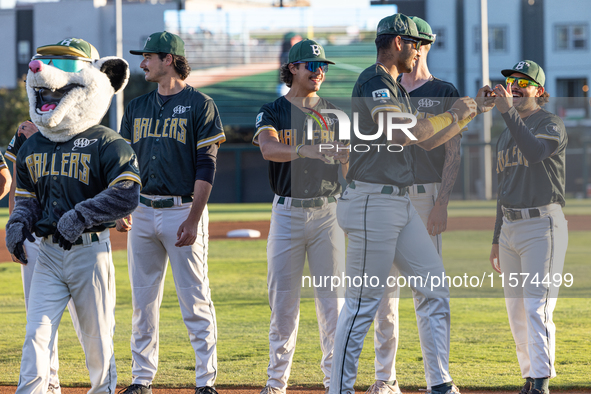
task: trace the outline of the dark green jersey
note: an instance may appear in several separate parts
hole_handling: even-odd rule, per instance
[[[24,134],[18,135],[18,129],[10,142],[6,150],[6,159],[14,163],[16,162],[17,155],[20,148],[27,140],[26,136]]]
[[[156,90],[131,101],[127,107],[121,123],[121,136],[130,144],[138,156],[143,186],[142,193],[155,195],[192,196],[194,189],[196,169],[197,149],[224,142],[225,138],[217,107],[210,97],[187,85],[182,91],[163,102]]]
[[[453,84],[434,78],[433,78],[413,91],[409,92],[412,104],[418,112],[417,119],[422,119],[438,115],[451,108],[459,94]],[[445,146],[441,145],[428,152],[417,145],[413,145],[410,149],[414,149],[415,159],[414,163],[415,179],[414,183],[419,184],[436,183],[440,183],[442,179],[443,168],[445,160]]]
[[[16,197],[37,198],[42,210],[42,217],[34,226],[35,233],[41,237],[54,233],[59,219],[62,214],[74,208],[76,204],[93,197],[118,182],[128,180],[141,184],[136,155],[124,140],[114,130],[98,125],[92,127],[68,141],[61,143],[52,142],[40,133],[35,133],[21,146],[17,156],[17,180]],[[110,227],[114,227],[114,223],[105,223],[85,230],[85,232],[98,232]]]
[[[347,176],[347,182],[354,180],[372,183],[394,185],[400,187],[410,186],[414,183],[413,167],[413,149],[405,148],[400,152],[390,152],[383,147],[389,145],[385,132],[373,140],[362,140],[352,131],[351,136],[351,146],[350,165]],[[352,98],[352,112],[358,114],[358,122],[359,132],[363,135],[375,135],[378,131],[378,125],[374,121],[375,115],[381,112],[398,112],[416,114],[409,100],[408,94],[402,86],[397,83],[387,71],[375,63],[361,73],[353,89]],[[382,148],[378,151],[376,147],[372,147],[371,144],[381,144]],[[367,146],[371,148],[365,152]],[[398,130],[393,132],[402,132]]]
[[[288,145],[295,146],[299,144],[316,144],[335,141],[335,132],[338,128],[338,119],[328,114],[321,114],[326,124],[312,111],[304,112],[289,102],[286,98],[282,96],[273,102],[263,105],[256,119],[256,131],[253,140],[253,144],[258,145],[258,135],[265,130],[276,130],[280,142]],[[294,160],[290,162],[277,162],[269,161],[269,178],[271,187],[274,193],[280,196],[300,198],[310,198],[322,196],[333,196],[341,192],[341,186],[338,180],[339,163],[328,164],[316,159],[303,158]],[[320,113],[322,109],[338,109],[325,99],[320,98],[313,110]],[[314,140],[309,140],[306,136],[308,119],[313,119],[312,124],[314,132]]]
[[[535,137],[559,142],[558,147],[551,156],[537,163],[530,163],[524,158],[508,128],[501,135],[497,143],[497,165],[499,200],[502,205],[509,208],[526,208],[546,205],[552,203],[559,203],[564,207],[565,181],[565,152],[568,140],[563,121],[557,116],[543,109],[522,120]]]

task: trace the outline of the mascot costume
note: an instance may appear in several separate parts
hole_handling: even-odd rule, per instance
[[[116,132],[99,124],[108,109],[113,95],[124,89],[129,78],[129,66],[125,60],[115,57],[100,58],[95,48],[83,39],[70,38],[53,45],[39,47],[29,66],[26,84],[30,107],[30,116],[40,131],[29,138],[17,154],[17,184],[14,210],[6,226],[6,245],[16,261],[26,265],[27,260],[23,245],[25,239],[33,240],[32,232],[42,239],[31,287],[25,340],[23,347],[19,383],[16,393],[46,394],[49,383],[50,353],[63,312],[70,298],[74,301],[78,315],[91,386],[89,394],[115,392],[117,380],[114,359],[113,340],[115,296],[115,282],[108,228],[114,227],[114,221],[131,213],[137,207],[141,180],[136,157],[132,149]]]

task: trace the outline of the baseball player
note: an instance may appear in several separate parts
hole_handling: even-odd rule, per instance
[[[99,124],[111,101],[112,95],[125,87],[129,74],[127,63],[122,59],[111,57],[99,59],[95,48],[84,40],[69,38],[37,49],[37,54],[29,64],[27,83],[31,118],[39,129],[20,148],[16,158],[17,184],[14,209],[6,226],[6,246],[19,262],[27,264],[27,257],[23,245],[25,238],[34,243],[33,232],[42,239],[31,284],[27,309],[27,329],[23,348],[19,384],[15,393],[44,394],[48,391],[51,355],[62,314],[69,300],[73,299],[77,313],[91,386],[90,394],[113,393],[116,387],[116,372],[113,361],[113,336],[115,297],[115,282],[108,228],[113,226],[116,219],[125,216],[136,207],[140,188],[139,172],[134,152],[117,133]]]
[[[33,273],[35,269],[41,238],[35,237],[35,242],[25,240],[23,247],[27,254],[28,264],[21,266],[21,272],[25,301],[25,311],[28,307],[29,297]],[[6,158],[13,163],[13,173],[17,175],[16,160],[18,152],[23,143],[32,135],[38,131],[37,127],[30,121],[26,121],[21,124],[8,146],[6,152]],[[56,332],[56,338],[51,353],[48,393],[55,394],[61,394],[61,389],[58,376],[59,362],[57,346],[58,342],[58,332]],[[78,320],[75,308],[74,302],[71,298],[68,304],[68,308],[76,334],[82,345],[82,337]],[[14,206],[14,200],[16,188],[16,182],[12,182],[10,186],[9,205],[9,212],[12,213]],[[0,176],[4,173],[0,170]]]
[[[429,287],[428,275],[443,275],[443,264],[419,216],[409,200],[407,189],[414,183],[412,151],[397,148],[435,138],[434,146],[443,143],[459,133],[477,111],[476,103],[470,98],[459,98],[448,112],[418,121],[405,132],[379,133],[385,119],[392,114],[414,115],[408,94],[396,81],[399,73],[412,71],[421,42],[415,23],[404,14],[395,14],[381,20],[378,25],[376,43],[378,51],[377,62],[361,73],[353,89],[352,112],[358,119],[358,131],[364,139],[353,133],[351,139],[352,150],[347,180],[350,184],[339,201],[337,209],[338,222],[348,235],[347,276],[361,279],[359,284],[347,285],[347,295],[337,325],[330,390],[331,394],[342,393],[353,394],[358,362],[365,336],[374,318],[388,282],[387,277],[394,264],[402,276],[409,278],[408,285],[412,288],[427,382],[434,394],[458,393],[448,370],[450,314],[447,283]],[[366,142],[369,137],[376,146],[395,146],[390,150],[386,149],[358,152],[355,145]]]
[[[431,148],[431,140],[427,140],[418,145],[413,145],[415,158],[414,162],[415,182],[409,189],[409,196],[414,207],[425,225],[440,256],[442,251],[441,232],[445,231],[447,220],[447,205],[460,165],[460,135],[456,135],[444,144],[427,151],[421,147]],[[430,74],[427,64],[427,56],[432,44],[436,38],[427,22],[420,18],[413,16],[422,44],[419,51],[420,56],[412,72],[400,74],[398,81],[409,94],[412,104],[417,110],[419,119],[435,116],[451,108],[452,104],[459,96],[458,92],[452,84],[436,78]],[[395,362],[398,340],[398,318],[399,286],[394,286],[391,293],[383,298],[378,309],[374,323],[375,360],[375,375],[376,381],[368,390],[369,394],[388,393],[399,393],[400,391],[396,377]],[[390,275],[396,276],[397,272],[394,268]]]
[[[125,390],[124,394],[145,394],[151,392],[151,385],[158,368],[159,324],[159,313],[167,264],[169,257],[175,280],[175,284],[182,314],[196,356],[196,394],[217,393],[213,387],[217,373],[217,327],[207,273],[208,227],[207,203],[214,179],[218,146],[226,140],[219,115],[213,100],[185,83],[190,71],[185,55],[184,43],[179,36],[166,32],[158,32],[149,36],[143,49],[130,51],[133,55],[144,55],[140,67],[144,70],[146,81],[159,83],[157,90],[135,99],[127,106],[121,125],[121,135],[138,154],[143,186],[138,207],[126,221],[118,221],[119,231],[128,231],[128,259],[133,308],[131,348],[132,352],[132,384]]]
[[[507,126],[497,142],[498,199],[496,220],[490,260],[495,270],[505,276],[504,290],[509,321],[514,340],[522,376],[526,381],[522,389],[522,394],[548,394],[548,379],[555,377],[555,326],[552,318],[558,295],[556,276],[561,276],[568,242],[567,223],[561,208],[565,203],[565,152],[567,144],[567,136],[564,124],[559,117],[541,108],[548,100],[549,94],[544,90],[545,76],[543,69],[534,61],[522,60],[509,69],[501,70],[508,86],[497,85],[493,90],[487,89],[496,98],[495,103]],[[511,284],[510,277],[519,278],[518,285]]]
[[[282,79],[290,89],[287,94],[262,107],[256,119],[256,132],[252,142],[260,147],[263,157],[269,161],[269,181],[275,194],[267,249],[268,271],[268,292],[271,311],[269,335],[270,361],[267,369],[268,379],[260,394],[285,393],[292,365],[298,328],[300,295],[304,265],[307,256],[311,274],[316,277],[340,276],[344,269],[344,235],[336,220],[336,201],[342,189],[338,180],[339,163],[345,176],[348,166],[348,150],[342,150],[327,157],[317,149],[320,143],[334,143],[337,119],[322,115],[329,121],[316,123],[314,119],[324,109],[336,109],[334,105],[317,95],[330,64],[335,64],[326,58],[324,50],[317,42],[307,39],[297,43],[291,48],[287,62],[282,65]],[[336,324],[343,302],[336,291],[315,287],[315,299],[322,353],[321,368],[325,376],[323,380],[325,388],[329,388]],[[309,118],[315,126],[313,140],[307,139],[305,134]]]

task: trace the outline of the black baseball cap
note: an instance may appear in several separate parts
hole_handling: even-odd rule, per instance
[[[165,31],[151,34],[147,39],[143,49],[139,50],[130,50],[130,53],[136,55],[141,55],[145,53],[167,53],[179,56],[185,57],[184,41],[177,35]]]
[[[524,60],[517,63],[510,69],[505,69],[501,71],[503,76],[507,77],[514,73],[520,73],[525,75],[538,84],[543,87],[545,83],[545,74],[543,70],[536,62],[529,60]]]

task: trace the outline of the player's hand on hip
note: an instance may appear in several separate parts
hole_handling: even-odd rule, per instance
[[[325,153],[331,156],[330,151],[332,149],[337,149],[335,148],[329,148],[325,145],[329,144],[320,144],[318,145],[305,145],[300,148],[300,154],[307,158],[318,159],[328,164],[332,164],[332,161],[326,157]]]
[[[505,89],[503,85],[499,84],[493,89],[494,96],[496,97],[495,102],[496,107],[501,113],[505,113],[513,106],[513,102],[512,89],[511,84],[507,84],[507,89]]]
[[[496,272],[501,273],[502,273],[501,270],[499,260],[499,244],[493,244],[492,246],[489,260],[490,260],[492,267]]]
[[[490,111],[495,105],[495,101],[494,97],[495,95],[492,89],[487,84],[478,91],[476,99],[478,114]]]
[[[199,220],[199,217],[196,221],[190,217],[182,223],[179,228],[177,232],[177,241],[175,244],[176,247],[188,246],[193,245],[197,237]]]
[[[38,129],[35,124],[28,120],[26,121],[21,123],[18,130],[18,134],[19,136],[24,134],[25,135],[27,139],[38,131]]]
[[[446,230],[447,222],[447,207],[443,206],[436,202],[434,206],[429,215],[427,223],[427,230],[430,235],[433,236],[440,234]]]
[[[474,117],[477,112],[477,106],[475,100],[469,97],[463,97],[456,100],[450,110],[454,111],[457,115],[459,120],[465,119],[469,117]]]
[[[129,215],[121,219],[116,220],[116,230],[119,232],[128,232],[132,227],[132,217],[133,216]]]

